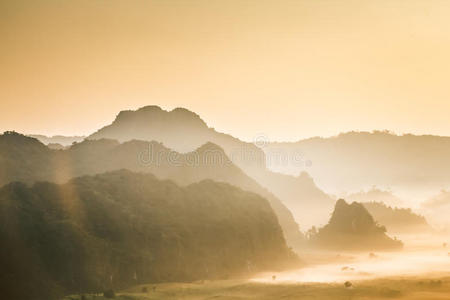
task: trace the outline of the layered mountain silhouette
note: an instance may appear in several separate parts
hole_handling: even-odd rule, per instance
[[[448,216],[450,215],[450,191],[446,190],[441,190],[438,194],[425,201],[421,204],[421,208],[424,213],[428,218],[428,219],[433,221],[435,226],[439,227],[441,229],[449,228],[450,224],[450,220]]]
[[[84,140],[86,136],[64,136],[60,135],[50,136],[41,135],[34,134],[28,136],[38,139],[41,143],[42,143],[46,145],[60,145],[63,147],[69,146],[73,144],[75,142],[80,142]]]
[[[383,131],[374,132],[351,132],[328,138],[311,138],[292,143],[274,143],[266,144],[263,150],[267,152],[274,151],[284,151],[288,153],[301,153],[303,158],[311,162],[309,166],[299,166],[294,164],[282,165],[270,165],[275,170],[292,174],[297,174],[303,170],[311,174],[321,188],[330,193],[336,193],[344,191],[357,191],[370,188],[374,185],[383,188],[392,188],[408,192],[412,195],[423,194],[429,190],[439,190],[444,187],[448,187],[450,180],[450,169],[446,166],[450,165],[450,137],[446,137],[427,135],[414,135],[410,134],[398,135]]]
[[[133,140],[122,144],[117,141],[104,139],[98,140],[87,140],[76,144],[65,150],[54,150],[50,149],[35,139],[11,132],[0,135],[0,185],[15,181],[30,183],[38,181],[48,181],[63,183],[71,178],[83,175],[96,174],[125,168],[134,171],[151,173],[162,179],[171,179],[182,185],[186,185],[208,179],[229,183],[245,190],[254,192],[266,198],[274,209],[289,245],[297,250],[304,240],[298,226],[291,213],[279,199],[256,182],[230,161],[222,149],[214,144],[208,143],[191,152],[182,154],[169,149],[160,143]]]
[[[393,206],[400,207],[405,205],[405,201],[395,195],[390,191],[380,189],[376,187],[373,187],[367,191],[362,191],[350,194],[345,196],[345,200],[352,202],[376,202],[383,203],[389,206]]]
[[[354,202],[349,205],[345,200],[341,199],[336,202],[333,213],[328,224],[323,227],[316,232],[311,232],[310,240],[312,245],[321,248],[335,250],[380,250],[397,249],[402,247],[402,242],[391,238],[386,235],[386,228],[378,224],[367,210],[362,204]]]
[[[171,111],[166,111],[157,106],[147,106],[134,111],[121,111],[112,124],[102,128],[86,139],[95,140],[104,138],[117,140],[123,142],[133,140],[158,141],[166,146],[179,152],[188,152],[193,151],[205,143],[211,142],[221,147],[232,162],[241,168],[244,172],[281,199],[292,212],[299,223],[306,228],[325,223],[331,212],[334,200],[317,188],[311,178],[305,174],[298,176],[291,176],[273,172],[266,168],[264,152],[254,144],[245,142],[226,134],[218,132],[210,127],[196,114],[184,108],[178,108]],[[319,212],[315,208],[325,208]]]
[[[208,127],[206,123],[195,113],[183,108],[177,108],[171,111],[166,111],[157,106],[146,106],[134,111],[122,111],[118,114],[113,123],[100,129],[93,134],[87,137],[87,139],[112,139],[122,142],[133,140],[156,141],[161,142],[167,147],[181,153],[193,151],[209,141],[220,146],[237,165],[245,170],[248,170],[265,166],[265,160],[264,153],[257,147],[253,144],[244,142],[227,134],[220,133],[213,129]]]
[[[254,193],[244,191],[231,185],[208,180],[182,187],[171,181],[162,181],[150,174],[139,174],[123,170],[98,175],[76,178],[63,185],[43,182],[28,186],[22,183],[10,183],[0,189],[0,243],[2,247],[0,258],[2,269],[0,274],[2,299],[60,299],[65,294],[77,292],[99,292],[111,288],[118,289],[141,283],[225,278],[239,274],[247,274],[297,264],[299,260],[287,247],[276,216],[267,200]]]
[[[422,206],[426,208],[439,208],[450,207],[450,191],[444,190],[442,190],[439,194],[431,198],[423,203]]]
[[[383,203],[379,202],[364,202],[363,205],[378,223],[386,226],[387,230],[392,233],[418,233],[426,231],[431,231],[433,230],[428,223],[424,216],[419,215],[415,213],[409,208],[400,208],[388,206]]]
[[[334,207],[335,201],[332,197],[325,193],[317,187],[312,177],[304,171],[298,176],[293,176],[267,171],[260,171],[262,172],[253,174],[253,177],[264,186],[268,186],[274,194],[278,196],[294,215],[301,228],[306,230],[314,226],[322,226],[326,224],[329,219]]]

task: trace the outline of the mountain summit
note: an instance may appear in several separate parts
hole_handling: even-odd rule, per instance
[[[102,128],[86,139],[113,139],[123,142],[132,140],[155,141],[161,142],[167,147],[173,149],[178,152],[184,153],[196,150],[207,142],[211,142],[220,146],[225,152],[238,165],[246,171],[256,168],[265,167],[265,156],[262,150],[251,143],[244,142],[227,134],[221,133],[210,127],[195,113],[184,108],[176,108],[171,111],[166,111],[157,106],[152,105],[143,107],[134,111],[130,110],[120,112],[111,124]]]
[[[151,141],[157,141],[169,148],[181,153],[217,149],[215,145],[221,148],[230,160],[247,174],[279,198],[293,211],[297,221],[306,228],[315,225],[322,225],[326,223],[334,205],[334,200],[319,189],[310,176],[304,173],[297,177],[272,172],[266,168],[266,157],[264,151],[254,144],[242,141],[230,135],[218,132],[213,128],[208,127],[206,123],[195,113],[183,108],[177,108],[171,111],[166,111],[157,106],[146,106],[134,111],[121,111],[112,124],[104,127],[87,138],[91,140],[113,139],[123,142],[134,140]],[[219,155],[218,151],[208,151],[209,157],[214,159],[215,154]]]

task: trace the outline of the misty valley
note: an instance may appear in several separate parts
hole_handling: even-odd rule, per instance
[[[437,136],[396,135],[386,131],[344,133],[331,138],[314,138],[283,144],[262,139],[246,142],[208,126],[198,114],[183,108],[166,111],[157,106],[146,106],[136,110],[120,111],[112,123],[86,136],[60,136],[28,135],[9,130],[0,135],[0,271],[1,299],[67,300],[112,299],[435,299],[447,299],[450,292],[450,190],[450,157],[450,138]],[[301,158],[292,163],[291,157]]]

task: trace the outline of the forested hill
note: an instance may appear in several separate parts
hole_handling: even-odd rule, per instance
[[[361,204],[365,207],[378,223],[382,224],[387,227],[390,232],[401,233],[419,233],[425,231],[431,231],[433,230],[426,220],[424,216],[419,215],[415,213],[409,208],[400,208],[388,206],[383,203],[379,202],[367,202]]]
[[[182,188],[171,181],[162,181],[150,174],[139,174],[122,170],[94,176],[76,178],[65,184],[37,183],[30,187],[22,183],[11,183],[0,189],[0,242],[2,246],[0,258],[0,282],[3,299],[56,299],[62,294],[81,291],[100,291],[110,288],[116,289],[139,283],[171,281],[186,281],[207,278],[224,278],[239,274],[248,274],[295,264],[298,260],[287,247],[276,217],[267,200],[259,196],[224,183],[219,183],[208,180]]]
[[[85,175],[91,175],[121,169],[126,169],[138,172],[152,173],[161,179],[170,179],[181,185],[186,185],[208,179],[225,182],[256,193],[269,200],[278,218],[290,247],[298,247],[303,241],[303,237],[291,213],[280,200],[247,175],[229,159],[221,148],[209,142],[191,153],[182,154],[167,148],[160,143],[134,140],[122,144],[114,140],[87,140],[72,146],[65,150],[54,150],[50,149],[35,139],[15,133],[6,133],[0,136],[0,185],[15,181],[31,183],[38,181],[47,181],[62,183],[74,177]]]
[[[398,249],[402,247],[402,242],[391,238],[386,233],[387,231],[383,224],[378,224],[367,210],[362,204],[355,202],[348,204],[345,200],[341,199],[336,202],[334,211],[330,219],[329,223],[322,228],[317,232],[311,232],[311,245],[321,248],[340,250],[367,250],[369,251]]]

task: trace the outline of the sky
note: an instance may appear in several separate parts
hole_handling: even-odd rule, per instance
[[[450,109],[450,0],[294,0],[148,0],[0,0],[0,131],[13,130],[24,133],[86,135],[112,122],[119,110],[134,109],[147,105],[158,105],[166,109],[184,107],[196,112],[212,127],[245,140],[263,135],[272,140],[292,141],[311,136],[329,136],[352,130],[390,130],[397,133],[408,133],[450,135],[449,115]]]

